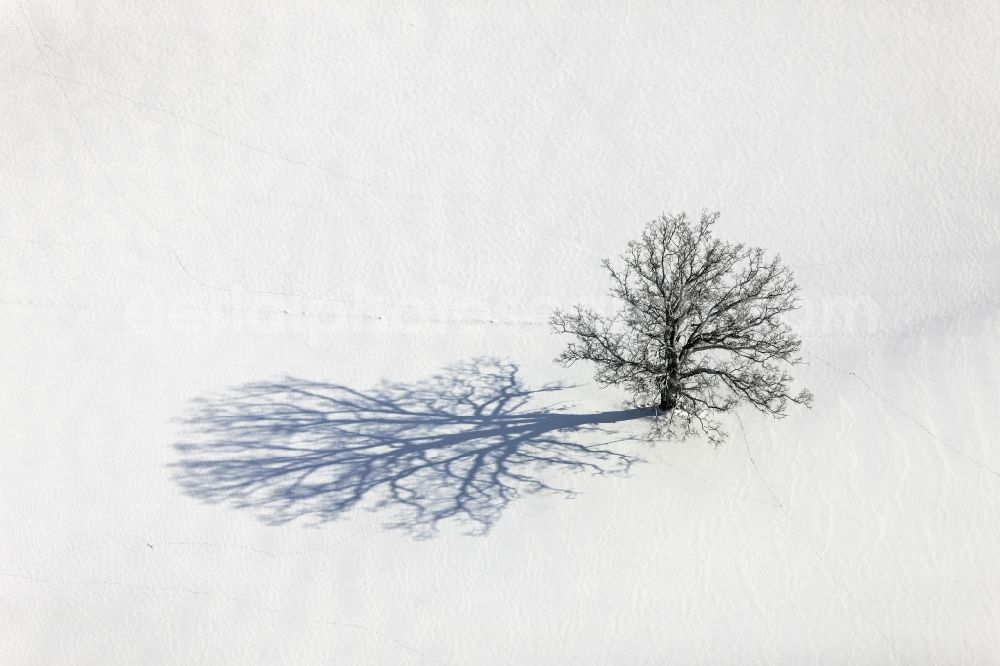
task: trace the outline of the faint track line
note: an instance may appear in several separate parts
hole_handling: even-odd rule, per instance
[[[0,572],[4,576],[38,583],[80,586],[106,586],[141,592],[173,592],[205,597],[235,604],[255,610],[285,617],[307,623],[332,627],[352,629],[373,635],[427,661],[444,666],[449,666],[447,663],[433,657],[383,632],[364,625],[316,618],[248,601],[237,597],[180,586],[144,585],[105,579],[84,579],[78,580],[47,578],[11,573]]]
[[[56,246],[86,247],[108,245],[129,245],[148,246],[149,242],[125,240],[78,241],[67,241],[16,237],[0,235],[0,240],[11,242],[16,242],[35,245]]]
[[[748,459],[754,471],[773,499],[776,506],[799,537],[813,553],[826,570],[829,577],[867,622],[885,641],[891,649],[893,653],[901,658],[903,663],[907,663],[907,659],[899,650],[892,639],[873,619],[864,609],[843,580],[837,574],[834,569],[805,532],[794,519],[784,504],[779,498],[757,464],[752,453],[748,436],[741,417],[738,411],[733,411],[738,423],[745,442]]]
[[[300,312],[294,316],[315,319],[328,318],[332,321],[382,320],[395,322],[475,326],[503,326],[524,327],[545,326],[547,322],[537,320],[515,319],[458,318],[415,316],[390,317],[379,314],[362,314],[338,312]],[[54,302],[48,302],[36,299],[0,299],[0,306],[43,308],[81,312],[129,312],[130,308],[111,306],[88,306]],[[186,312],[215,312],[211,307],[185,307],[180,310]],[[444,309],[427,308],[418,308],[427,311],[448,311]],[[485,311],[484,314],[502,314],[498,311]],[[358,302],[345,299],[344,304],[355,304]],[[408,309],[412,306],[399,305],[399,309]],[[240,312],[232,312],[233,317],[240,316]],[[17,279],[28,279],[21,277]]]
[[[987,472],[1000,479],[1000,472],[980,460],[965,453],[936,434],[910,413],[878,391],[866,380],[855,372],[844,369],[818,356],[813,355],[815,359],[840,373],[853,377],[861,383],[876,396],[895,410],[906,417],[932,438],[957,455],[971,462]]]
[[[334,550],[346,543],[358,540],[362,536],[376,531],[377,525],[370,524],[356,530],[348,536],[333,543],[310,548],[291,550],[268,550],[240,544],[230,544],[218,542],[196,541],[156,541],[128,533],[87,540],[61,549],[26,564],[14,567],[0,567],[0,573],[9,574],[18,573],[41,566],[77,551],[92,547],[125,540],[132,540],[151,549],[163,547],[196,547],[245,552],[272,559],[310,555]]]
[[[172,255],[183,273],[191,280],[205,288],[217,290],[223,289],[207,283],[191,273],[177,252],[172,248],[159,228],[151,219],[140,210],[131,205],[122,190],[101,165],[87,138],[81,121],[75,110],[63,83],[55,73],[50,68],[42,47],[44,41],[38,33],[23,2],[19,2],[19,6],[42,64],[48,75],[57,80],[57,86],[66,105],[67,110],[75,125],[80,136],[81,141],[93,165],[101,175],[111,190],[125,207],[133,211],[152,230],[159,240],[159,244]]]
[[[467,209],[440,201],[436,202],[421,194],[350,175],[324,165],[296,158],[278,151],[256,145],[222,132],[207,124],[153,103],[145,102],[120,92],[101,86],[54,73],[43,61],[46,71],[42,72],[14,64],[8,66],[50,78],[56,81],[61,90],[66,83],[79,87],[93,90],[129,103],[167,116],[205,132],[224,142],[228,142],[255,153],[304,169],[320,171],[345,182],[349,182],[386,193],[408,198],[430,209],[448,210],[492,226],[501,227],[522,236],[529,235],[547,240],[595,258],[600,258],[589,249],[562,238],[541,233],[531,228],[525,228],[482,214],[473,213]]]
[[[281,296],[306,300],[377,305],[381,307],[433,312],[438,311],[537,316],[537,311],[505,311],[501,310],[403,305],[391,302],[316,295],[289,291],[265,289],[247,289],[221,286],[203,280],[190,270],[178,252],[169,244],[161,230],[148,215],[130,202],[124,192],[101,165],[88,141],[79,116],[74,111],[64,84],[69,83],[97,90],[196,126],[226,141],[299,167],[319,170],[367,186],[411,197],[433,208],[450,209],[472,218],[499,225],[522,234],[522,230],[481,215],[475,215],[463,209],[443,204],[436,205],[420,195],[352,177],[320,165],[311,164],[267,149],[258,147],[221,133],[208,126],[160,107],[142,102],[123,94],[55,74],[49,67],[39,43],[40,39],[22,2],[21,9],[45,71],[40,74],[55,80],[79,134],[88,156],[115,196],[150,228],[158,239],[158,245],[169,253],[185,276],[200,287],[219,292],[236,292],[250,295]],[[591,251],[559,239],[551,238],[537,232],[533,234],[596,257]],[[34,239],[7,238],[8,240],[42,244]],[[83,245],[62,241],[53,241],[48,244]]]

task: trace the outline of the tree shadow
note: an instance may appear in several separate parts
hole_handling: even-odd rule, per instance
[[[171,465],[177,481],[193,498],[255,510],[263,521],[276,525],[300,518],[313,523],[331,522],[358,506],[392,514],[385,527],[402,529],[418,537],[432,536],[445,523],[460,525],[467,533],[486,534],[514,498],[535,493],[553,493],[571,496],[573,491],[551,481],[565,471],[605,475],[626,474],[639,459],[612,449],[615,443],[632,438],[615,434],[608,425],[648,415],[648,410],[636,409],[589,414],[566,413],[562,402],[539,407],[528,404],[569,387],[554,383],[530,390],[519,382],[517,365],[487,357],[451,365],[440,373],[414,384],[384,383],[370,391],[288,377],[280,381],[247,384],[212,397],[195,400],[192,414],[183,420],[188,432],[186,441],[175,445],[180,459]],[[575,442],[583,435],[597,444]]]

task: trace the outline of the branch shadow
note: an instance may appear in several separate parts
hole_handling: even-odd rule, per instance
[[[610,425],[648,415],[648,410],[636,409],[588,414],[567,413],[562,402],[533,408],[532,403],[570,387],[553,383],[532,389],[521,384],[516,364],[486,357],[451,365],[443,371],[415,384],[384,383],[366,392],[341,385],[287,377],[279,381],[250,383],[194,402],[192,413],[183,420],[188,439],[174,445],[180,459],[171,465],[176,480],[188,494],[200,500],[254,510],[265,523],[282,524],[299,518],[318,524],[334,521],[358,506],[391,514],[385,527],[401,529],[419,538],[433,536],[444,523],[457,525],[470,534],[486,534],[514,498],[534,493],[575,494],[550,479],[566,471],[600,475],[625,475],[640,459],[614,450],[614,444],[633,438],[616,434]],[[596,445],[577,442],[584,433]]]

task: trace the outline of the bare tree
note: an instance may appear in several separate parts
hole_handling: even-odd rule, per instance
[[[685,214],[665,215],[647,225],[639,240],[630,242],[616,265],[606,258],[602,263],[612,279],[610,295],[622,304],[610,318],[578,305],[570,311],[556,310],[550,321],[553,332],[571,334],[574,339],[555,360],[567,366],[584,359],[596,365],[595,380],[602,385],[621,385],[630,395],[635,406],[655,405],[664,417],[655,419],[654,435],[678,439],[701,431],[717,444],[726,437],[712,414],[728,411],[744,401],[763,413],[782,418],[789,402],[811,406],[812,394],[804,389],[795,394],[790,392],[791,377],[783,366],[798,364],[801,341],[780,317],[796,308],[798,288],[789,269],[781,264],[779,255],[767,260],[762,249],[720,241],[711,231],[720,214],[703,212],[699,223],[690,222]]]

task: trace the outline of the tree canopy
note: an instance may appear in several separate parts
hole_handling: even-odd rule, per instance
[[[721,240],[712,233],[720,214],[704,212],[696,223],[683,214],[664,215],[648,224],[639,239],[631,242],[615,262],[605,259],[602,263],[611,280],[610,295],[621,305],[610,317],[580,306],[567,310],[556,310],[549,321],[554,332],[573,336],[556,361],[567,366],[581,360],[595,363],[595,380],[602,385],[621,385],[632,397],[632,405],[653,405],[662,413],[653,430],[660,435],[678,438],[701,432],[715,442],[723,441],[725,434],[713,416],[745,402],[772,417],[784,417],[789,403],[811,405],[813,395],[805,389],[793,393],[788,367],[800,363],[801,340],[781,317],[796,308],[799,288],[778,255],[768,259],[763,249]]]

